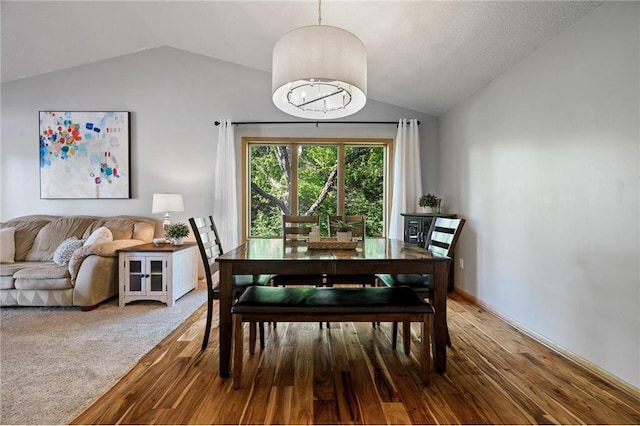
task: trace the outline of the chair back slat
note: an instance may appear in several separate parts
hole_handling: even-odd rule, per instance
[[[461,218],[448,218],[436,217],[432,223],[429,232],[429,238],[427,244],[427,249],[435,254],[444,256],[451,257],[454,248],[465,222],[465,220]]]
[[[452,242],[454,237],[454,233],[447,233],[440,231],[434,230],[431,235],[431,239],[430,240],[431,244],[434,244],[442,247],[446,246],[450,246]]]
[[[319,225],[319,216],[295,215],[283,215],[283,239],[288,240],[303,239],[307,237],[311,231],[311,226],[315,225]]]
[[[206,257],[206,259],[213,261],[211,262],[215,261],[215,258],[219,256],[219,252],[217,246],[214,246],[210,247],[206,247],[204,248]]]
[[[307,235],[311,232],[311,227],[305,226],[300,227],[298,226],[285,226],[285,234],[290,235]]]

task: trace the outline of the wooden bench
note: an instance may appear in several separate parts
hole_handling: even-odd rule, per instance
[[[430,351],[430,316],[434,311],[432,306],[408,287],[332,288],[300,287],[250,287],[245,291],[232,308],[234,320],[234,350],[233,385],[236,389],[240,387],[242,371],[244,322],[324,322],[419,322],[423,323],[421,342],[421,379],[426,386],[430,383],[431,356]]]

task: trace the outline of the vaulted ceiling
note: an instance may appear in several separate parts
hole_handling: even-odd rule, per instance
[[[368,92],[371,99],[429,114],[441,115],[596,8],[601,2],[573,1],[366,1],[323,0],[321,10],[322,24],[336,26],[352,32],[362,40],[368,50]],[[314,0],[277,1],[6,1],[0,3],[1,25],[1,65],[2,83],[162,46],[168,46],[270,72],[272,48],[278,39],[293,28],[318,24],[318,2]]]

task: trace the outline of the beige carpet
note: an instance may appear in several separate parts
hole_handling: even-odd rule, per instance
[[[117,298],[104,303],[94,311],[82,312],[77,308],[50,308],[16,307],[0,309],[0,424],[67,424],[106,391],[147,353],[206,301],[206,289],[200,288],[184,296],[171,308],[157,302],[135,302],[120,309]]]

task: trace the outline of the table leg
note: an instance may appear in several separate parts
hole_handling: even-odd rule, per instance
[[[446,313],[447,287],[449,268],[449,262],[437,262],[435,269],[434,286],[434,299],[432,302],[435,311],[432,326],[432,348],[435,370],[439,373],[444,373],[446,370],[446,320],[447,322]]]
[[[226,262],[219,262],[219,277],[220,281],[219,286],[220,293],[219,304],[219,347],[220,351],[219,358],[219,373],[221,377],[230,377],[230,365],[232,341],[232,318],[231,309],[233,301],[233,295],[232,272],[231,264]]]

